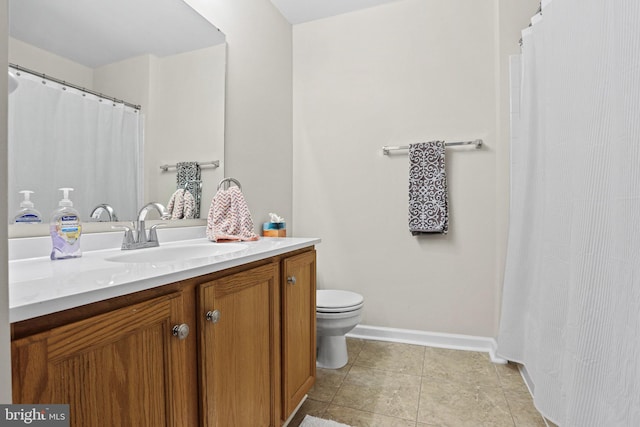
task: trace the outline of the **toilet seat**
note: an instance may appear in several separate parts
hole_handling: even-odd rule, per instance
[[[351,291],[335,290],[317,290],[316,295],[316,311],[320,313],[340,313],[354,311],[361,309],[364,303],[364,298],[359,294]]]

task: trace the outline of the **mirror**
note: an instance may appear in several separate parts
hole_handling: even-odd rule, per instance
[[[85,145],[102,147],[93,157],[68,163],[61,159],[70,158],[69,137],[62,144],[47,130],[40,131],[46,137],[21,155],[27,158],[11,158],[25,144],[11,138],[17,130],[34,127],[28,118],[20,127],[13,122],[12,108],[24,80],[44,80],[27,72],[10,68],[19,80],[18,88],[10,95],[9,146],[9,218],[13,219],[22,199],[21,190],[35,191],[30,198],[42,215],[43,226],[10,225],[9,236],[48,234],[49,217],[61,198],[58,187],[76,187],[71,197],[87,231],[110,230],[110,226],[87,226],[92,221],[91,212],[100,204],[109,204],[121,221],[133,220],[142,205],[154,200],[166,206],[180,185],[176,165],[186,161],[199,163],[201,195],[200,218],[205,218],[218,182],[224,177],[224,104],[226,44],[224,35],[215,26],[182,0],[55,0],[9,0],[9,63],[64,81],[55,90],[69,92],[76,86],[107,96],[106,102],[124,108],[120,100],[140,106],[138,141],[117,146],[109,139],[105,142],[93,137],[79,138]],[[51,174],[59,168],[73,172],[65,183],[52,183]],[[99,167],[116,175],[100,176],[96,185],[86,188],[86,183]],[[21,170],[38,177],[26,183],[27,178],[19,179]],[[39,155],[47,144],[54,154],[67,153],[60,155]],[[132,202],[127,207],[117,194],[125,194]],[[56,127],[70,121],[66,120],[50,120]],[[46,80],[46,86],[56,87],[56,83]],[[94,96],[80,92],[85,99]],[[74,132],[80,127],[73,120]],[[125,181],[118,183],[117,179],[124,176]]]

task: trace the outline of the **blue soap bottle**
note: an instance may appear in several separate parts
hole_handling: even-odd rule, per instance
[[[60,188],[59,190],[63,192],[63,198],[59,203],[58,209],[54,210],[51,216],[50,229],[52,240],[51,260],[81,257],[80,238],[82,229],[79,214],[73,207],[73,204],[69,198],[69,193],[74,188]]]

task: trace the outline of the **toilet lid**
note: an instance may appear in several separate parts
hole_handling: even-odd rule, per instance
[[[339,290],[317,290],[316,295],[316,303],[317,311],[326,312],[350,311],[359,308],[363,305],[364,300],[363,296],[355,292]]]

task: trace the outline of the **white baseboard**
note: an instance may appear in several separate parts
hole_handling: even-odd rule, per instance
[[[535,387],[533,382],[526,368],[523,364],[519,364],[519,371],[528,390],[531,395],[533,396]]]
[[[363,325],[358,325],[346,336],[352,338],[403,343],[442,348],[460,350],[483,352],[488,353],[492,362],[499,364],[506,364],[508,361],[496,355],[497,344],[495,338],[421,331]]]

